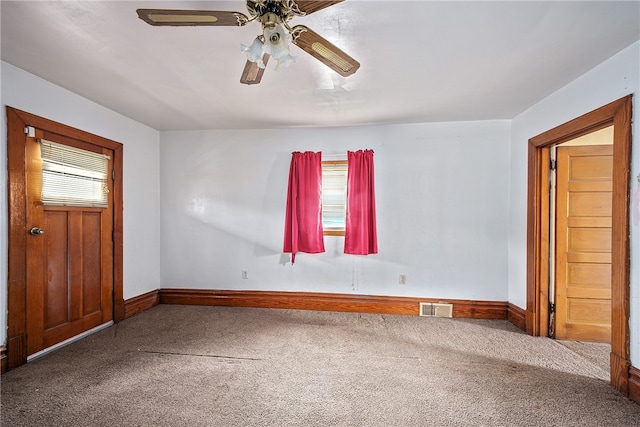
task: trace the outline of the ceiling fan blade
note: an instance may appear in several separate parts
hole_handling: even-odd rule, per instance
[[[317,11],[344,1],[345,0],[298,0],[297,3],[299,10],[307,15],[308,15]]]
[[[249,85],[256,84],[260,83],[265,70],[264,68],[260,68],[257,63],[247,60],[240,80],[241,83]],[[263,62],[266,67],[270,56],[267,54],[263,54]]]
[[[138,9],[137,11],[139,18],[151,25],[156,26],[242,26],[246,24],[249,18],[245,15],[239,12],[221,11],[195,10],[178,10],[156,9]]]
[[[298,25],[293,28],[293,32],[294,38],[293,43],[341,75],[346,77],[356,72],[360,66],[360,63],[334,45],[306,26]]]

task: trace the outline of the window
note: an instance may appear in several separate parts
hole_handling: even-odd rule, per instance
[[[39,140],[41,149],[42,167],[42,201],[43,205],[98,207],[108,208],[108,189],[107,176],[109,156],[44,140]]]
[[[337,160],[333,161],[322,161],[322,222],[324,235],[331,235],[344,236],[345,232],[346,206],[347,170],[347,160]]]
[[[347,151],[347,160],[341,159],[322,161],[321,152],[293,152],[290,163],[284,232],[283,253],[291,253],[291,263],[295,262],[296,252],[319,253],[325,252],[324,235],[333,235],[344,236],[344,254],[365,255],[378,253],[376,225],[373,150],[359,150],[355,152]]]

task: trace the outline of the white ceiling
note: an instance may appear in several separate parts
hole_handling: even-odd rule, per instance
[[[241,27],[152,27],[137,17],[136,8],[232,10],[246,13],[245,1],[1,1],[1,59],[138,121],[160,130],[345,126],[364,124],[430,122],[496,119],[510,119],[640,38],[640,2],[590,1],[548,2],[536,1],[462,2],[349,0],[291,22],[310,27],[362,63],[356,74],[344,79],[294,45],[291,53],[299,59],[287,69],[276,72],[270,62],[260,85],[247,86],[238,83],[246,58],[240,50],[240,43],[249,44],[260,31],[258,22]]]

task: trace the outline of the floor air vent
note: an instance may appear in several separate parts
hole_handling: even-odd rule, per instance
[[[453,304],[439,303],[420,303],[420,316],[433,317],[447,317],[451,318],[453,310]]]

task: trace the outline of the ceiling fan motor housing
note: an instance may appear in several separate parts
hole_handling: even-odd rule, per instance
[[[277,24],[282,22],[281,18],[277,15],[275,13],[269,12],[265,14],[260,18],[262,23],[263,28],[272,28],[276,26]]]
[[[257,11],[261,16],[268,13],[272,13],[278,16],[282,16],[282,2],[279,0],[268,0],[261,3],[255,1],[256,5]]]
[[[273,0],[253,1],[249,0],[247,3],[247,8],[250,14],[251,15],[259,18],[263,25],[263,27],[274,26],[278,23],[285,23],[285,24],[295,16],[303,16],[307,14],[300,10],[295,0]]]

